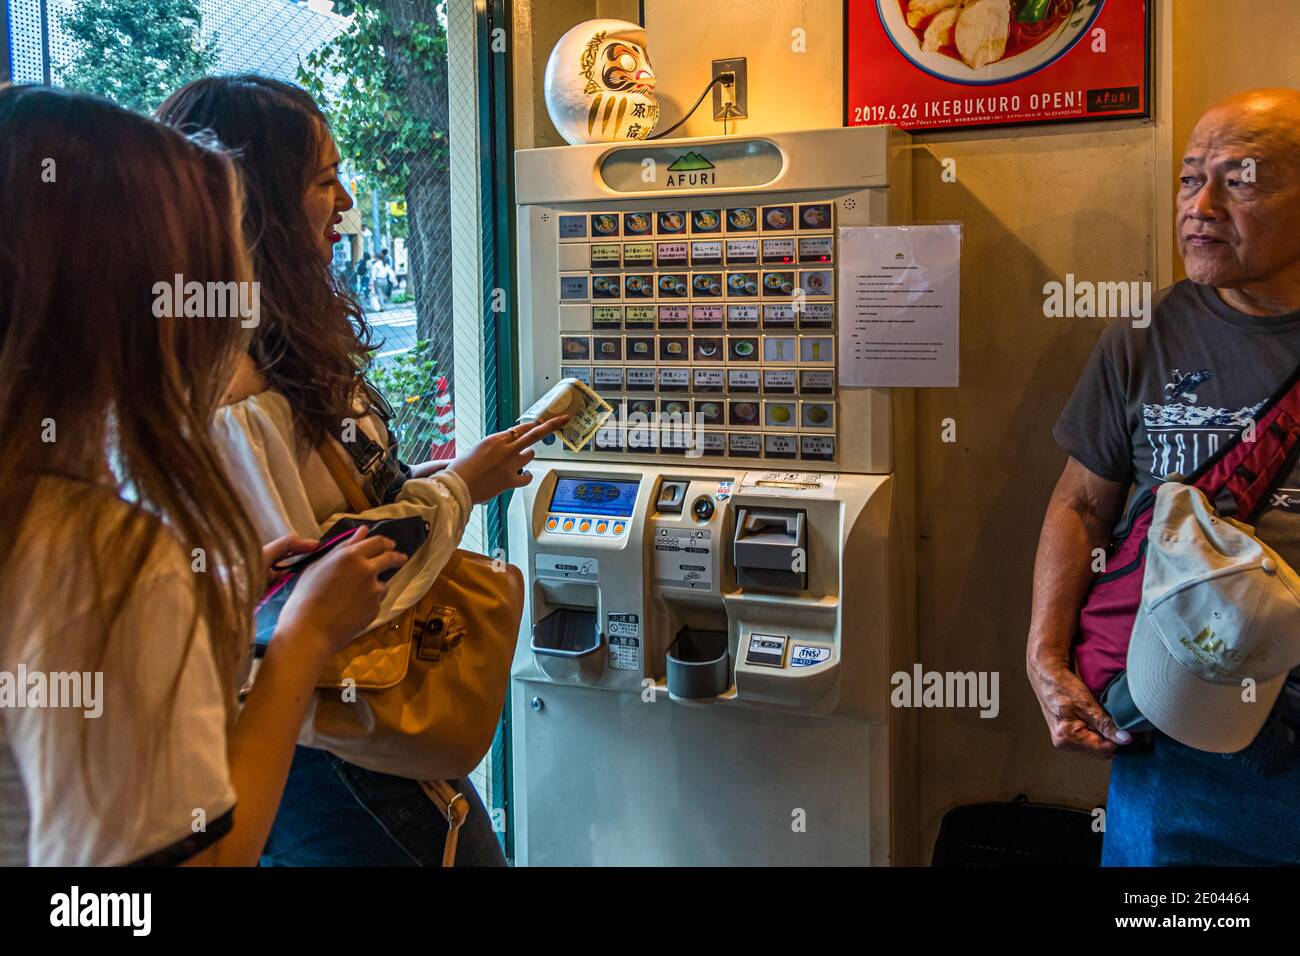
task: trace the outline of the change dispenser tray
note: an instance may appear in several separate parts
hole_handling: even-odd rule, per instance
[[[730,683],[730,667],[727,631],[682,629],[677,635],[667,654],[667,687],[671,697],[686,700],[712,699],[728,690]]]
[[[807,565],[806,512],[802,510],[746,506],[738,509],[733,544],[733,559],[738,584],[744,588],[786,592],[802,592],[807,588]]]
[[[603,674],[605,658],[605,636],[597,627],[597,613],[593,610],[557,608],[534,625],[530,646],[539,667],[553,679],[568,681],[593,682]]]

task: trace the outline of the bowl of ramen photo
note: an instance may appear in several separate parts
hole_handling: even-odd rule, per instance
[[[756,221],[756,213],[754,209],[750,208],[736,208],[728,210],[728,218],[729,228],[742,230],[752,228]]]
[[[783,229],[790,226],[792,219],[792,215],[790,209],[783,207],[776,207],[765,210],[764,220],[768,228]]]
[[[659,229],[661,233],[679,233],[685,230],[685,218],[683,213],[675,211],[659,213]]]
[[[714,210],[698,210],[693,213],[694,230],[707,231],[715,230],[719,226],[720,220],[719,213]]]
[[[830,220],[829,206],[824,205],[802,206],[801,217],[804,226],[810,228],[819,228],[828,224]]]
[[[1065,55],[1085,35],[1102,8],[1101,0],[876,0],[882,24],[895,47],[919,69],[944,80],[973,85],[1004,83],[1036,73]]]
[[[596,234],[603,235],[618,235],[618,221],[616,216],[607,214],[593,216],[593,230]]]
[[[640,235],[648,233],[651,228],[651,221],[648,215],[637,213],[625,216],[625,230],[628,235]]]

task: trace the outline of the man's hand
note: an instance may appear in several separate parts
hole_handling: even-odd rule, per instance
[[[1035,563],[1033,605],[1026,655],[1027,673],[1045,718],[1055,748],[1081,751],[1099,759],[1108,759],[1118,745],[1130,742],[1130,734],[1120,731],[1090,691],[1069,667],[1070,643],[1093,577],[1092,554],[1106,544],[1123,505],[1125,486],[1094,474],[1070,457],[1055,488],[1045,516]]]
[[[1109,759],[1116,747],[1131,742],[1131,735],[1119,728],[1086,686],[1064,661],[1056,660],[1039,660],[1031,656],[1027,661],[1028,676],[1045,718],[1054,748],[1064,750],[1079,751],[1101,760]]]

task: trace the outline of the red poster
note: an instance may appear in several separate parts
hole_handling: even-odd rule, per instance
[[[1149,111],[1149,4],[1144,0],[846,0],[846,125],[894,125],[902,129],[922,130],[1147,116]]]

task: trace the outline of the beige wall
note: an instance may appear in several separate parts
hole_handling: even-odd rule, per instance
[[[728,133],[751,134],[756,132],[835,127],[842,125],[842,0],[726,0],[722,3],[697,0],[645,0],[645,22],[652,61],[658,80],[657,90],[662,109],[661,128],[666,129],[682,117],[712,78],[711,60],[747,57],[749,117],[728,122]],[[711,95],[673,136],[723,135],[722,123],[713,119]]]
[[[516,148],[535,148],[566,145],[549,119],[542,92],[546,63],[555,44],[569,28],[584,20],[596,18],[613,18],[639,22],[639,0],[514,0],[512,7],[512,67],[514,74],[514,131]]]
[[[1177,0],[1176,10],[1161,0],[1157,23],[1157,120],[917,136],[914,155],[914,216],[918,221],[959,220],[965,223],[962,277],[962,386],[921,392],[917,407],[919,652],[926,669],[993,670],[1000,672],[1002,711],[996,720],[981,719],[973,710],[920,712],[920,812],[923,858],[928,859],[940,818],[953,805],[1028,793],[1032,799],[1090,808],[1104,800],[1107,767],[1087,758],[1052,751],[1023,667],[1032,564],[1041,516],[1064,459],[1049,431],[1104,323],[1094,321],[1043,318],[1043,284],[1071,272],[1085,279],[1166,281],[1172,270],[1170,158],[1204,104],[1233,89],[1264,82],[1300,84],[1300,61],[1289,48],[1300,31],[1300,2],[1266,1],[1268,30],[1232,35],[1220,23],[1221,0]],[[681,115],[671,104],[690,106],[708,79],[711,58],[749,57],[751,115],[741,133],[836,126],[842,122],[842,16],[840,0],[735,0],[713,5],[695,0],[645,0],[651,56],[659,76],[667,124]],[[705,108],[678,135],[712,135],[722,131]],[[552,25],[553,38],[582,16],[583,3],[552,3],[576,11]],[[795,26],[807,30],[808,53],[792,53],[789,39]],[[938,172],[943,158],[956,159],[958,182],[944,184]],[[533,141],[557,142],[542,108]],[[940,442],[941,420],[955,418],[958,442]],[[519,91],[523,101],[540,100],[540,67],[534,65],[535,89]]]

